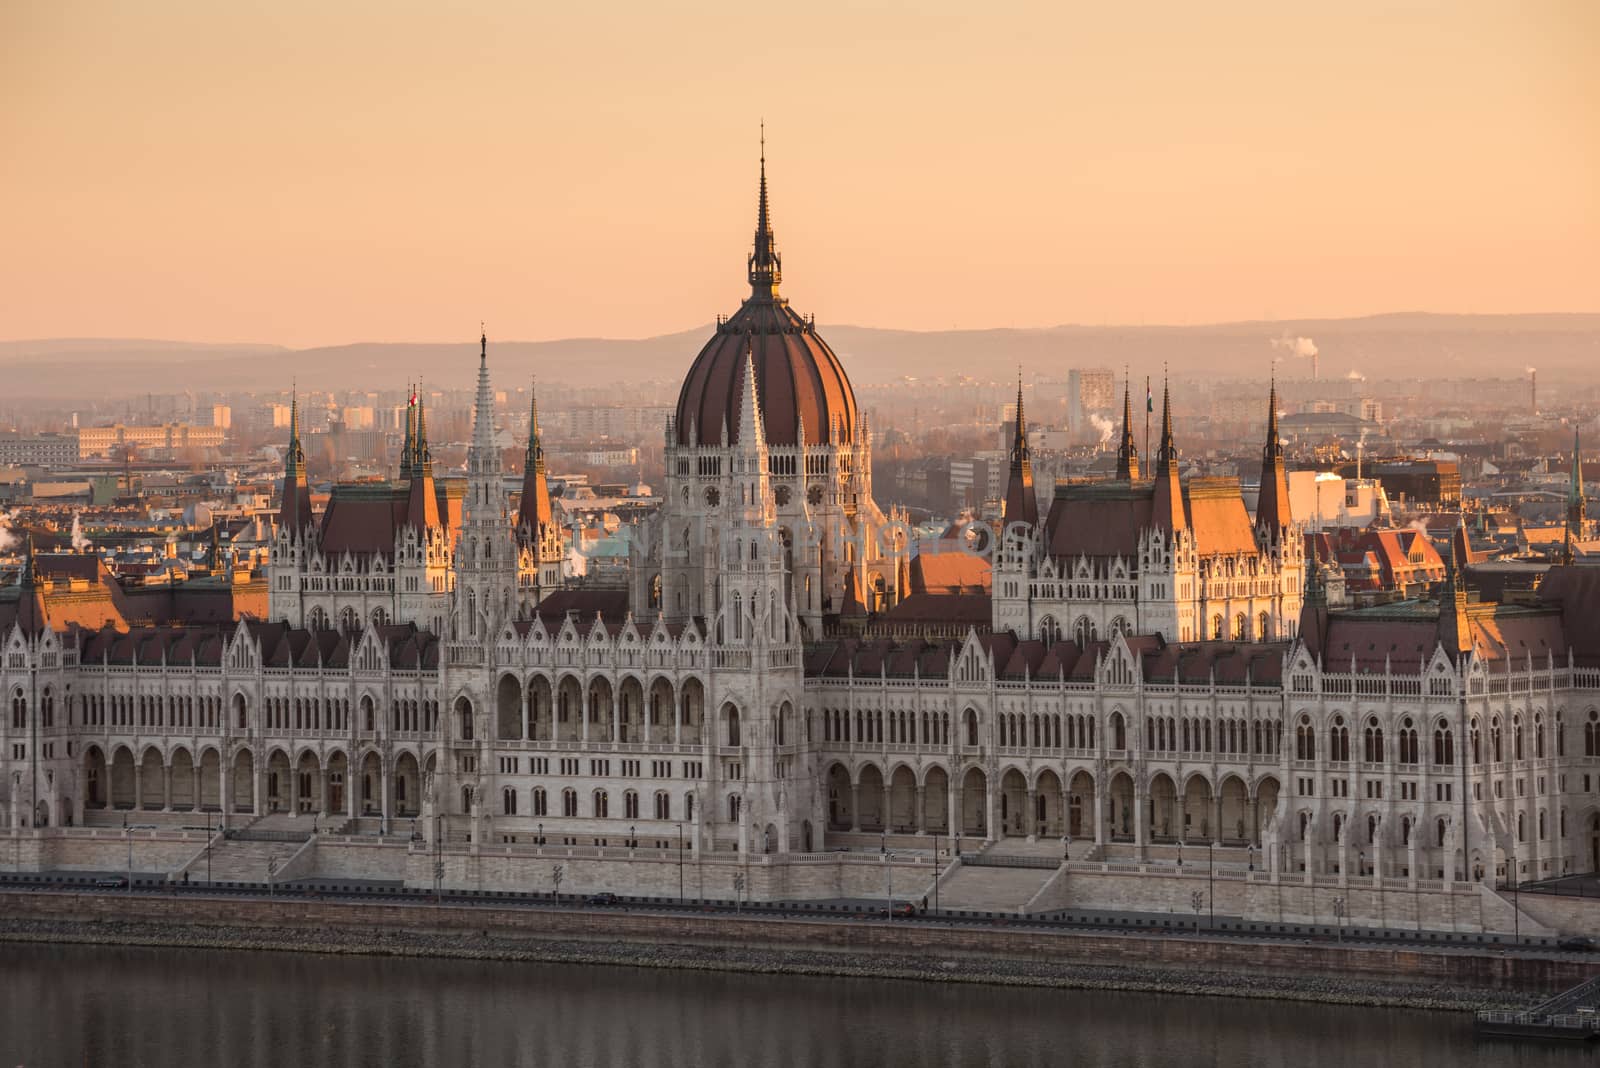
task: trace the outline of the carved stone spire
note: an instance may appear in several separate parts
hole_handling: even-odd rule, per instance
[[[1274,376],[1269,394],[1269,416],[1266,441],[1264,448],[1255,524],[1258,532],[1273,541],[1290,526],[1292,519],[1283,452],[1279,434]]]
[[[762,130],[757,224],[754,239],[753,250],[747,261],[748,275],[754,299],[770,300],[778,296],[778,288],[781,281],[781,257],[777,251],[771,222],[765,166],[764,123]]]
[[[1138,479],[1140,474],[1139,457],[1134,435],[1131,416],[1131,381],[1125,370],[1125,389],[1122,433],[1118,451],[1117,479],[1133,481]]]
[[[1014,438],[1010,454],[1010,469],[1003,513],[1004,520],[1008,527],[1014,523],[1025,523],[1031,528],[1038,524],[1038,506],[1033,481],[1030,452],[1027,437],[1021,376],[1019,371],[1015,415]]]

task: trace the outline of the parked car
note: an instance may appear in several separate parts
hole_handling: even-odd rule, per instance
[[[1598,944],[1594,938],[1587,936],[1571,936],[1558,941],[1558,946],[1561,950],[1586,952],[1596,950]]]
[[[585,903],[590,906],[602,906],[604,907],[613,906],[619,903],[618,894],[607,892],[603,892],[589,895],[585,900]]]
[[[898,902],[889,907],[880,910],[880,916],[908,918],[916,915],[916,908],[910,902]]]
[[[114,877],[105,877],[97,879],[94,885],[99,888],[108,889],[116,889],[125,888],[128,884],[128,879],[124,876],[116,876]]]

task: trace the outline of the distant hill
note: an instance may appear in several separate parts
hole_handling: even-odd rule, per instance
[[[1431,377],[1515,377],[1532,365],[1547,385],[1567,380],[1592,384],[1600,361],[1600,314],[1460,315],[1398,313],[1359,318],[1246,322],[1188,326],[1083,326],[919,332],[841,325],[818,325],[858,383],[970,374],[984,380],[1001,377],[1019,363],[1031,374],[1058,374],[1071,367],[1132,365],[1136,373],[1158,373],[1163,361],[1177,374],[1257,375],[1265,373],[1276,351],[1284,375],[1308,375],[1305,339],[1319,349],[1320,375],[1330,379],[1358,371],[1373,379]],[[369,343],[295,350],[266,344],[217,344],[131,339],[49,339],[0,342],[0,370],[12,395],[121,394],[184,389],[276,389],[294,377],[311,388],[388,387],[416,375],[463,387],[477,352],[476,342],[383,344]],[[646,339],[575,338],[540,342],[495,341],[491,349],[497,382],[512,387],[531,376],[577,385],[602,385],[616,380],[677,382],[713,328],[706,326]]]

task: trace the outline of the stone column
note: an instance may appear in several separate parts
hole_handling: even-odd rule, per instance
[[[675,692],[672,699],[673,717],[673,741],[674,747],[681,744],[682,729],[684,712],[683,699]]]
[[[892,810],[892,789],[891,780],[886,779],[882,788],[882,795],[881,826],[886,833],[893,831]]]
[[[191,811],[200,812],[203,806],[201,768],[199,764],[194,764],[191,769],[193,783]]]
[[[1096,846],[1103,846],[1105,842],[1105,831],[1107,823],[1107,817],[1104,806],[1105,790],[1098,781],[1095,785],[1093,811],[1094,833],[1094,841]]]
[[[1026,802],[1027,810],[1025,815],[1024,828],[1026,832],[1026,839],[1031,842],[1037,839],[1037,791],[1030,788],[1026,794]]]
[[[162,767],[163,795],[162,811],[167,812],[172,811],[173,783],[173,770],[170,764],[164,763]]]
[[[578,713],[580,717],[580,740],[586,744],[589,739],[589,722],[593,693],[586,687],[580,691]]]
[[[998,831],[1003,829],[997,828],[998,788],[994,776],[990,775],[986,780],[985,795],[985,841],[995,841],[999,836]]]
[[[227,759],[226,754],[222,753],[219,757],[218,807],[222,813],[222,826],[227,827],[227,817],[232,808],[232,790],[231,761]]]
[[[1136,780],[1134,784],[1134,796],[1133,800],[1136,856],[1140,859],[1145,859],[1147,842],[1146,825],[1149,818],[1147,794],[1140,782]]]
[[[857,831],[861,829],[860,806],[860,782],[851,782],[851,797],[850,830]]]
[[[1211,837],[1215,846],[1221,847],[1223,836],[1223,798],[1219,791],[1214,796],[1215,820]]]
[[[296,766],[291,765],[288,772],[289,782],[289,811],[292,816],[297,816],[299,807],[299,772]]]
[[[523,727],[522,736],[524,740],[534,740],[536,722],[535,717],[535,702],[533,686],[529,685],[524,694],[523,709]]]
[[[947,830],[952,836],[962,830],[962,803],[963,791],[959,786],[947,785],[947,805],[948,819]]]
[[[134,777],[134,811],[140,811],[143,807],[143,764],[141,760],[133,766]]]
[[[913,831],[919,835],[924,834],[926,821],[925,810],[925,785],[917,785],[914,790],[914,801],[915,809],[913,815]]]

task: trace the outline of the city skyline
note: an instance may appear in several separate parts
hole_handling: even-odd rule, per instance
[[[1484,5],[1369,8],[1381,22],[1244,5],[1202,15],[1171,10],[1153,27],[1110,12],[1027,10],[1001,20],[955,10],[824,12],[780,26],[739,8],[664,15],[644,8],[600,36],[586,14],[491,8],[430,22],[417,11],[352,7],[279,21],[262,12],[174,7],[153,15],[22,5],[5,12],[6,84],[31,102],[0,120],[9,143],[7,228],[15,252],[0,273],[9,337],[151,337],[309,345],[460,337],[460,322],[486,317],[502,338],[649,337],[683,331],[732,310],[750,230],[759,122],[766,119],[776,232],[790,266],[788,292],[824,322],[921,329],[1217,322],[1351,316],[1408,310],[1498,313],[1599,311],[1586,251],[1600,234],[1595,194],[1597,75],[1580,61],[1597,16],[1587,5],[1553,4],[1511,12]]]

